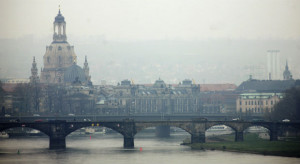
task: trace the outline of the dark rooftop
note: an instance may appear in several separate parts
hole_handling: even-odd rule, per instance
[[[249,79],[251,80],[244,81],[241,85],[240,84],[236,90],[237,91],[248,91],[265,92],[283,92],[286,90],[295,86],[295,80],[259,80]]]

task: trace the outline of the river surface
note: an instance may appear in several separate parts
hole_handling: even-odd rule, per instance
[[[77,137],[79,136],[66,137],[67,150],[48,150],[49,139],[45,137],[18,138],[0,139],[0,163],[11,164],[19,163],[24,164],[97,164],[152,164],[197,164],[201,163],[206,164],[275,164],[289,164],[300,163],[300,158],[295,158],[259,155],[252,154],[217,151],[210,151],[192,150],[187,146],[181,146],[180,143],[187,137],[191,137],[186,133],[175,133],[177,134],[172,134],[170,138],[157,138],[152,134],[137,134],[135,138],[135,149],[123,149],[123,136],[116,134],[107,134]]]

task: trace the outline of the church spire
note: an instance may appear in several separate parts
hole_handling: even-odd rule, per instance
[[[89,82],[91,80],[91,76],[89,74],[89,68],[87,60],[87,56],[85,56],[85,60],[83,69],[85,73],[86,78]]]
[[[38,83],[39,81],[38,70],[36,66],[37,65],[35,59],[35,57],[33,57],[33,61],[31,71],[30,82],[33,83]]]
[[[284,70],[283,75],[284,80],[291,80],[292,79],[292,75],[290,71],[289,72],[288,61],[286,60],[285,72]]]

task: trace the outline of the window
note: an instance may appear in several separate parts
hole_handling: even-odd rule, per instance
[[[47,59],[47,63],[50,64],[50,57],[48,55]]]
[[[62,64],[61,60],[61,56],[59,56],[59,64]]]
[[[271,105],[273,105],[273,99],[271,102]]]

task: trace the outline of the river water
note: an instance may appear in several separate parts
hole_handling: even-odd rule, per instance
[[[55,164],[97,164],[101,163],[106,164],[183,164],[187,163],[191,164],[198,163],[211,164],[252,164],[285,164],[300,163],[300,158],[295,158],[257,155],[253,154],[216,151],[210,151],[192,150],[187,146],[181,146],[180,143],[187,137],[191,137],[186,133],[178,133],[172,134],[170,138],[157,138],[152,134],[137,134],[135,138],[135,149],[125,149],[122,147],[123,143],[123,136],[116,134],[107,134],[75,137],[74,136],[66,138],[67,150],[49,150],[48,147],[49,141],[47,137],[41,137],[0,139],[0,163],[11,164],[19,163],[26,164]]]

